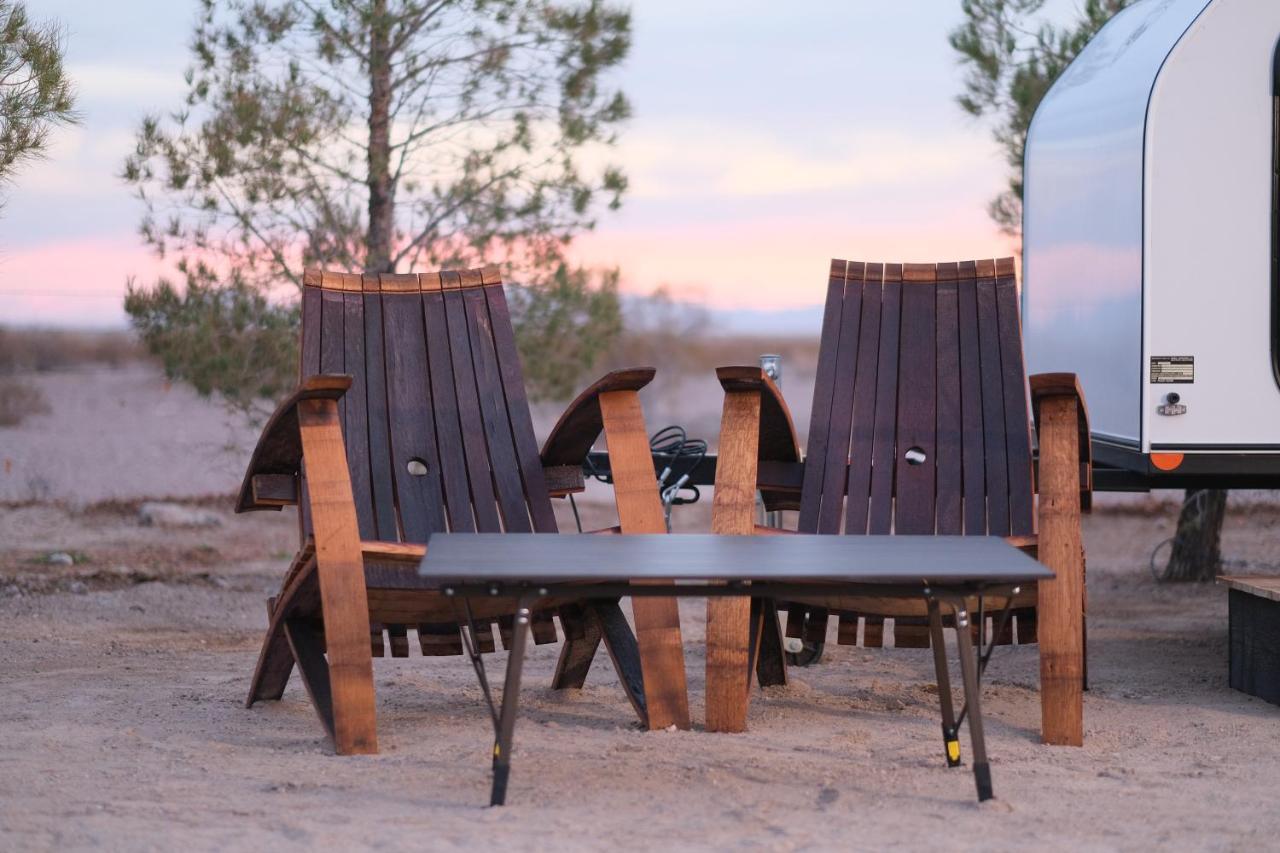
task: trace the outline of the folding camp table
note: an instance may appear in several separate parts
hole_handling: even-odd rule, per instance
[[[428,586],[456,600],[467,648],[495,725],[491,806],[505,803],[519,690],[532,610],[540,599],[567,593],[610,600],[623,596],[760,596],[786,599],[826,595],[923,596],[928,604],[948,766],[959,765],[958,727],[967,715],[973,754],[973,771],[980,801],[993,797],[983,733],[978,684],[991,650],[974,651],[967,598],[997,595],[1011,601],[1019,585],[1053,578],[1052,572],[999,537],[980,536],[753,536],[691,535],[556,536],[514,533],[493,534],[437,533],[431,536],[419,571]],[[501,707],[495,707],[469,615],[472,598],[513,595],[519,602],[512,632]],[[940,610],[943,603],[953,610],[965,704],[958,715],[954,714]],[[1007,604],[992,639],[1000,634],[1009,613]]]

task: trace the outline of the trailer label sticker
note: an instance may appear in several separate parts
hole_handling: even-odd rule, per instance
[[[1153,356],[1150,360],[1150,382],[1154,384],[1187,384],[1194,383],[1194,356]]]

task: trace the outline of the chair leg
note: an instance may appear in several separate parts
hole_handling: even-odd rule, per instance
[[[760,599],[761,611],[760,615],[758,647],[754,656],[755,662],[754,667],[758,683],[761,687],[774,686],[785,686],[788,680],[786,655],[782,637],[782,629],[776,599]]]
[[[282,626],[274,625],[269,628],[264,640],[251,682],[245,706],[250,708],[256,701],[267,700],[275,701],[281,698],[286,687],[294,666],[294,658]]]
[[[706,727],[708,731],[734,733],[745,732],[751,671],[750,648],[751,620],[751,599],[745,596],[713,597],[707,599],[706,682]]]
[[[602,638],[599,622],[586,612],[584,607],[577,605],[567,605],[561,608],[561,621],[565,636],[552,682],[552,689],[582,689]]]
[[[993,799],[992,779],[986,753],[984,733],[980,702],[976,655],[969,627],[969,614],[962,603],[957,603],[955,616],[957,640],[965,698],[965,705],[973,754],[973,769],[979,802]]]
[[[927,603],[928,609],[928,628],[933,652],[941,710],[945,757],[948,768],[961,765],[961,750],[956,723],[950,679],[940,607],[937,599],[929,598]]]
[[[287,639],[287,644],[298,664],[301,678],[314,707],[330,738],[334,738],[334,718],[332,693],[328,665],[324,656],[322,634],[313,620],[289,619],[284,622],[283,632]]]
[[[598,625],[598,629],[621,684],[633,707],[642,726],[649,728],[649,716],[638,641],[617,601],[597,601],[588,604],[588,611],[591,617]]]

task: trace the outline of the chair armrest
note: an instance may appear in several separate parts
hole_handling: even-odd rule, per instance
[[[1038,436],[1041,428],[1041,408],[1044,401],[1056,399],[1068,399],[1076,402],[1080,468],[1080,490],[1081,508],[1086,511],[1090,510],[1093,485],[1090,426],[1085,398],[1077,377],[1075,373],[1046,373],[1033,375],[1029,379],[1033,412]]]
[[[648,385],[656,373],[655,368],[643,367],[610,372],[582,392],[566,409],[544,443],[541,453],[541,461],[545,469],[567,466],[581,466],[603,429],[603,419],[599,399],[602,394],[617,391],[638,391]]]
[[[761,396],[757,482],[767,509],[772,510],[797,508],[803,469],[796,431],[791,414],[778,386],[758,366],[730,366],[717,368],[717,377],[726,393],[733,392],[758,392]]]
[[[340,399],[352,385],[352,377],[345,375],[315,375],[304,380],[294,393],[279,405],[267,421],[251,457],[238,497],[236,512],[263,510],[278,510],[283,506],[297,503],[298,492],[296,479],[299,473],[303,454],[298,422],[297,406],[301,401],[312,399]]]

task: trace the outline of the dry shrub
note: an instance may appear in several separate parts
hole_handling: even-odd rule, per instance
[[[0,328],[0,375],[24,372],[42,372],[89,364],[99,364],[116,367],[145,358],[145,352],[130,332],[124,331],[96,331]]]
[[[10,427],[19,425],[27,416],[49,414],[51,410],[48,402],[41,390],[36,386],[24,381],[15,379],[0,379],[0,427]]]

